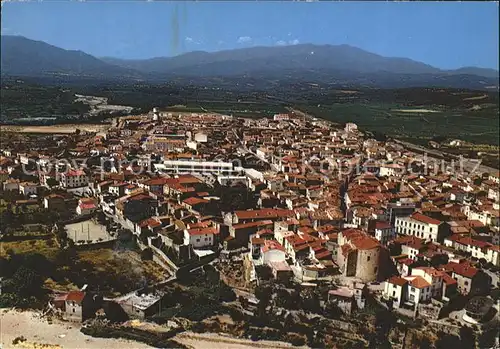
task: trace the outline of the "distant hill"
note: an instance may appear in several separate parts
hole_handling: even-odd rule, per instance
[[[192,73],[197,74],[199,70],[206,66],[211,67],[225,66],[230,76],[236,71],[243,73],[272,69],[281,69],[285,70],[296,69],[331,69],[355,72],[370,73],[384,71],[394,73],[416,74],[433,73],[440,73],[438,69],[423,63],[404,58],[387,58],[347,45],[323,45],[301,44],[301,45],[270,47],[256,47],[222,51],[210,53],[201,51],[192,52],[173,57],[163,57],[144,60],[123,60],[104,58],[107,62],[145,72],[168,73]]]
[[[230,76],[235,71],[242,73],[272,69],[288,70],[293,69],[334,70],[361,73],[378,73],[385,72],[395,74],[437,74],[460,75],[475,75],[485,77],[498,77],[498,70],[472,67],[466,67],[455,70],[441,70],[427,64],[406,58],[385,57],[348,45],[323,45],[301,44],[300,45],[269,47],[255,47],[215,52],[196,51],[173,57],[160,57],[142,60],[126,60],[106,57],[102,58],[105,62],[145,72],[164,73],[191,73],[196,74],[204,67],[212,67],[225,66]]]
[[[485,68],[471,67],[465,67],[454,70],[451,70],[447,72],[457,75],[458,74],[473,75],[491,78],[495,78],[498,79],[499,77],[499,73],[497,70]]]
[[[498,87],[498,70],[469,67],[454,70],[441,70],[424,63],[405,58],[388,58],[347,45],[316,45],[308,44],[274,47],[256,47],[214,52],[196,51],[173,57],[161,57],[142,60],[127,60],[105,57],[99,59],[80,51],[69,51],[41,42],[17,36],[2,36],[1,67],[3,75],[40,76],[60,75],[77,76],[91,76],[106,79],[139,79],[151,81],[169,81],[175,78],[188,78],[195,82],[200,79],[212,78],[235,79],[258,79],[264,83],[268,80],[285,80],[374,87],[393,87],[432,86],[479,89]]]
[[[81,51],[65,50],[41,41],[31,40],[21,36],[5,36],[1,36],[1,71],[2,75],[14,75],[29,76],[52,75],[93,76],[99,76],[104,78],[121,76],[126,77],[134,77],[141,76],[137,72],[111,64],[105,62]]]

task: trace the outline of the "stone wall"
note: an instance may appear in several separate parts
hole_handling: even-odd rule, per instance
[[[358,250],[357,263],[356,274],[355,276],[360,279],[364,282],[369,282],[377,280],[378,271],[378,267],[380,255],[380,249],[378,248],[368,250]]]

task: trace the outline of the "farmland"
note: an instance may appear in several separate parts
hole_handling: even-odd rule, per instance
[[[381,133],[391,137],[417,141],[417,143],[426,143],[436,137],[443,137],[452,139],[456,138],[479,144],[485,144],[498,145],[498,137],[499,129],[498,118],[495,114],[494,107],[488,107],[489,111],[484,109],[477,113],[473,111],[464,111],[449,109],[434,110],[432,112],[416,110],[412,112],[405,110],[397,109],[401,106],[390,104],[373,104],[358,103],[354,104],[335,104],[315,106],[301,106],[297,108],[315,116],[339,123],[353,122],[363,129]]]

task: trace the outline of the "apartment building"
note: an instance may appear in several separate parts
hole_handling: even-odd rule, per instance
[[[82,170],[68,170],[70,171],[62,172],[60,175],[60,186],[64,188],[76,188],[80,187],[87,186],[89,181],[88,177],[84,171]]]
[[[449,228],[448,224],[433,218],[424,215],[420,213],[415,213],[408,217],[397,217],[395,221],[396,230],[397,234],[404,235],[410,235],[433,242],[443,243],[444,239],[449,233]]]

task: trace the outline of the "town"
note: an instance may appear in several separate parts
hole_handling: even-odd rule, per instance
[[[144,270],[125,285],[109,287],[101,283],[112,270],[104,268],[97,278],[81,278],[66,289],[55,280],[41,287],[49,291],[46,311],[68,322],[132,321],[169,323],[171,332],[185,325],[171,323],[180,316],[187,303],[201,300],[182,296],[196,289],[216,289],[217,300],[239,313],[223,326],[219,321],[217,329],[234,328],[237,317],[262,321],[261,328],[286,328],[290,342],[318,347],[348,347],[369,342],[366,335],[355,335],[364,320],[357,323],[352,320],[377,308],[409,323],[420,320],[429,332],[453,334],[463,339],[463,327],[471,330],[477,341],[486,340],[498,345],[496,329],[499,309],[500,233],[499,171],[481,166],[470,168],[411,149],[398,141],[374,139],[352,122],[341,126],[294,110],[267,118],[242,118],[212,113],[173,112],[154,108],[149,114],[116,118],[106,130],[99,132],[77,131],[73,134],[3,135],[0,152],[2,264],[12,262],[23,252],[19,246],[31,244],[33,251],[41,253],[49,240],[56,256],[81,254],[97,267],[102,254],[126,254],[120,264]],[[21,270],[11,266],[12,275],[2,275],[1,303],[19,306],[20,288],[14,287]],[[284,339],[271,330],[250,332],[253,339]],[[378,338],[404,347],[404,330],[398,338]],[[189,304],[193,309],[204,304]],[[391,332],[390,325],[382,337]]]

